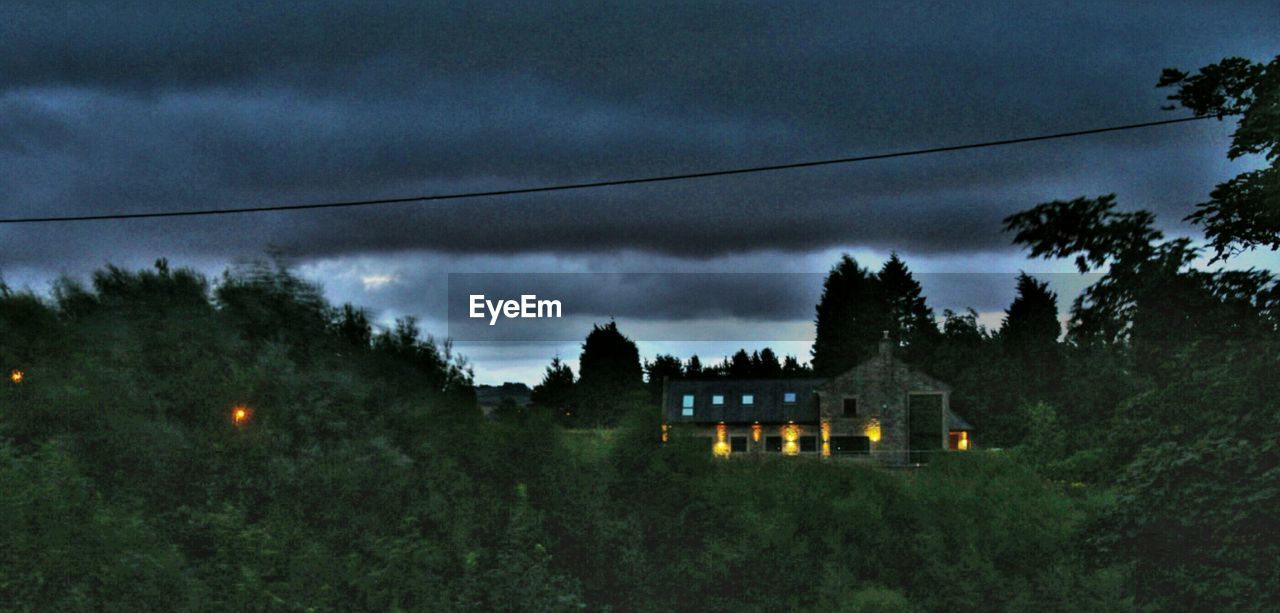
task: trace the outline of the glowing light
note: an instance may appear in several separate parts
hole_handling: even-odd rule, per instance
[[[957,446],[959,450],[967,450],[969,446],[968,432],[964,431],[961,431],[959,440]]]
[[[800,428],[796,425],[792,423],[783,427],[781,431],[784,441],[782,451],[784,455],[798,455],[799,451],[798,439],[800,434]]]
[[[822,457],[830,457],[830,438],[831,426],[829,421],[823,421],[821,424]]]
[[[728,440],[727,426],[722,422],[716,426],[716,441],[713,447],[713,454],[718,457],[729,457],[731,450]]]
[[[241,426],[248,423],[252,416],[252,411],[248,408],[241,405],[233,408],[231,417],[234,425]]]
[[[873,419],[868,422],[864,429],[864,433],[869,440],[874,443],[879,442],[881,438],[881,423],[877,420]]]
[[[761,442],[762,436],[762,427],[758,422],[752,425],[752,440],[757,443]]]
[[[662,431],[661,438],[662,442],[668,442],[669,438],[669,425],[664,423],[661,427],[661,433]]]
[[[15,369],[11,371],[9,378],[13,384],[19,384],[23,382],[25,375],[22,370]]]

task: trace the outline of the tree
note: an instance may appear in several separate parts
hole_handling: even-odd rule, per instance
[[[365,349],[370,347],[373,336],[372,326],[364,309],[356,308],[350,303],[345,303],[338,312],[334,324],[338,336],[343,339],[354,347]]]
[[[929,347],[937,341],[938,331],[933,312],[927,305],[920,286],[905,263],[894,252],[878,273],[879,288],[886,312],[886,320],[882,328],[889,331],[892,339],[906,349],[907,354],[927,352]]]
[[[1147,374],[1179,375],[1165,365],[1172,352],[1190,348],[1196,340],[1209,342],[1201,347],[1207,350],[1224,338],[1248,339],[1273,328],[1278,296],[1271,274],[1260,271],[1199,271],[1190,266],[1199,253],[1188,238],[1166,239],[1154,226],[1154,215],[1145,211],[1123,213],[1115,211],[1114,194],[1100,197],[1048,202],[1005,218],[1005,230],[1017,232],[1013,242],[1027,246],[1033,256],[1049,258],[1074,258],[1080,272],[1107,265],[1109,270],[1100,280],[1086,289],[1073,303],[1070,333],[1076,342],[1129,343],[1134,367]]]
[[[752,377],[754,372],[751,357],[744,349],[740,349],[727,361],[727,373],[730,378],[739,379],[744,379]]]
[[[779,378],[782,374],[782,368],[777,356],[770,347],[765,347],[758,352],[758,354],[753,354],[753,362],[756,372],[754,376],[762,378]]]
[[[812,371],[805,365],[801,365],[795,356],[787,355],[784,359],[781,372],[782,377],[800,377],[812,375]]]
[[[1041,357],[1057,343],[1062,330],[1058,317],[1057,295],[1048,289],[1048,283],[1039,281],[1022,272],[1017,279],[1017,294],[1005,314],[998,336],[1006,350],[1015,356],[1031,359]]]
[[[546,369],[542,381],[531,390],[530,403],[536,407],[548,410],[559,419],[563,421],[571,420],[573,416],[574,375],[570,367],[562,362],[557,355]]]
[[[695,378],[703,375],[703,367],[699,358],[697,355],[692,355],[685,365],[684,373],[687,378]]]
[[[812,367],[818,376],[831,376],[845,371],[874,354],[883,329],[885,310],[878,296],[876,277],[846,254],[833,268],[825,279],[821,298],[816,307],[816,332],[812,355]]]
[[[579,423],[594,426],[615,424],[621,417],[621,412],[628,402],[634,399],[634,394],[643,390],[643,370],[638,350],[634,342],[619,331],[614,321],[602,326],[596,324],[585,340],[579,362],[580,373],[578,385]]]
[[[1194,75],[1172,68],[1165,69],[1158,83],[1159,87],[1177,87],[1177,91],[1168,98],[1199,116],[1215,116],[1220,120],[1232,115],[1240,117],[1227,155],[1231,160],[1246,155],[1260,155],[1269,162],[1264,168],[1243,173],[1217,186],[1187,219],[1203,226],[1218,259],[1257,247],[1280,248],[1280,134],[1280,68],[1280,55],[1265,64],[1241,58],[1229,58],[1201,68]]]
[[[660,354],[651,362],[646,362],[645,367],[647,375],[647,385],[652,399],[660,401],[665,380],[670,379],[674,380],[683,377],[683,367],[680,359],[672,355]]]

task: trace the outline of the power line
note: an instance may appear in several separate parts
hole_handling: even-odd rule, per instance
[[[825,166],[950,152],[1068,138],[1181,123],[1211,118],[1214,116],[1193,116],[1180,118],[975,143],[830,159],[646,177],[539,186],[522,188],[377,199],[216,209],[181,210],[63,216],[0,218],[0,224],[69,222],[220,215],[356,207],[492,197],[676,181]]]

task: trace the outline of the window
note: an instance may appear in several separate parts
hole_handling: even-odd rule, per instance
[[[797,396],[796,392],[785,392],[783,398],[784,403],[793,404],[797,402]]]
[[[724,405],[725,401],[724,395],[718,394],[712,396],[711,404],[715,406],[720,406]]]
[[[833,436],[831,439],[831,450],[833,455],[866,455],[870,453],[870,438],[863,436]]]
[[[747,452],[747,437],[743,436],[735,436],[730,438],[731,452]]]
[[[749,406],[754,404],[754,394],[743,394],[741,397],[741,404],[744,406]]]
[[[855,397],[847,397],[843,399],[843,417],[856,417],[858,413],[857,398]]]
[[[767,436],[765,439],[765,449],[769,452],[779,453],[782,451],[783,441],[781,436]]]
[[[682,398],[682,416],[688,417],[694,415],[694,396],[686,394]]]
[[[811,435],[809,436],[803,436],[799,437],[799,450],[802,452],[817,452],[817,445],[818,437]]]

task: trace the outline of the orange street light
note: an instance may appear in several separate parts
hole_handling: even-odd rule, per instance
[[[11,371],[9,378],[13,384],[19,384],[23,382],[25,376],[22,370],[15,369]]]
[[[252,414],[251,410],[244,406],[240,405],[233,408],[231,417],[234,425],[239,426],[246,425],[251,418]]]

